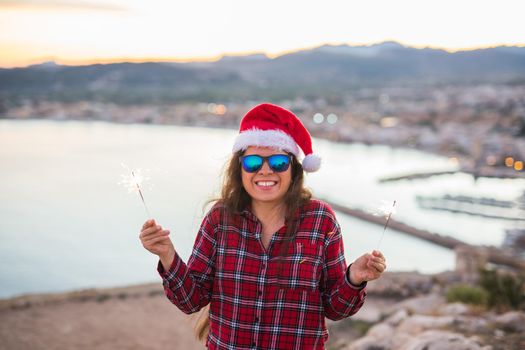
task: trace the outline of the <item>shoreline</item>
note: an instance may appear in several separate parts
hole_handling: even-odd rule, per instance
[[[163,294],[161,280],[157,283],[153,282],[149,282],[110,287],[77,288],[65,291],[35,292],[31,292],[19,294],[3,298],[0,298],[0,311],[7,309],[21,309],[34,306],[51,305],[66,301],[79,302],[94,301],[103,302],[109,299],[115,298],[120,299],[125,299],[129,297],[152,296]]]
[[[460,156],[467,158],[458,164],[458,168],[454,170],[435,171],[426,173],[417,172],[413,173],[395,174],[378,180],[380,183],[385,182],[391,182],[407,180],[416,180],[436,176],[460,173],[468,174],[475,179],[482,177],[488,178],[507,179],[525,179],[525,171],[518,172],[508,168],[484,166],[474,166],[470,161],[471,155],[467,154],[452,156],[457,159]],[[169,126],[176,126],[192,128],[198,127],[203,128],[230,130],[237,131],[237,124],[233,125],[207,125],[170,122],[158,123],[160,122],[148,122],[137,120],[116,120],[94,119],[72,118],[40,118],[36,117],[22,118],[15,118],[7,116],[0,116],[0,120],[21,121],[46,121],[65,122],[69,121],[78,122],[100,122],[121,125],[146,125]],[[390,143],[382,141],[375,142],[370,140],[357,140],[321,131],[313,131],[312,137],[336,143],[353,144],[360,144],[368,146],[387,146],[393,149],[399,149],[414,150],[444,157],[450,158],[450,155],[443,151],[427,147],[418,147],[401,144]]]
[[[87,302],[91,301],[104,302],[108,300],[117,299],[123,300],[131,298],[165,296],[160,278],[158,282],[148,282],[128,284],[106,287],[102,286],[98,287],[74,288],[70,290],[62,290],[42,292],[24,292],[5,297],[0,297],[0,312],[10,309],[26,309],[35,306],[50,306],[66,302]],[[423,273],[416,271],[388,271],[388,275],[403,276],[423,276],[430,278],[432,276],[451,273],[451,271],[444,271],[433,273]]]
[[[187,315],[171,304],[164,294],[161,281],[157,283],[149,283],[111,288],[97,288],[54,293],[28,294],[0,300],[0,349],[20,350],[25,349],[105,349],[129,349],[144,348],[158,350],[165,349],[167,344],[176,349],[206,349],[194,338],[193,329],[200,313]],[[407,290],[404,286],[408,281],[420,291],[427,292],[432,284],[432,276],[413,273],[398,273],[388,272],[384,281],[375,281],[370,283],[368,288],[370,292],[364,307],[348,321],[367,323],[377,322],[382,316],[382,310],[409,295],[402,295]],[[334,344],[344,338],[349,342],[363,336],[351,327],[342,333],[338,331],[341,326],[349,327],[339,322],[326,321],[330,332],[334,331],[327,345]]]
[[[484,263],[488,262],[513,268],[519,271],[525,271],[525,261],[516,254],[509,253],[509,251],[499,247],[493,246],[475,245],[467,243],[451,236],[436,233],[414,227],[392,218],[389,222],[389,227],[410,236],[455,251],[457,258],[466,259],[482,259]],[[385,225],[385,221],[384,217],[374,215],[358,209],[347,207],[329,200],[323,199],[326,202],[334,209],[352,217],[381,226]]]
[[[31,294],[0,300],[0,349],[95,349],[129,349],[144,348],[157,350],[164,349],[168,343],[179,349],[205,349],[204,345],[199,343],[193,336],[193,329],[197,315],[185,315],[166,299],[160,282],[112,288],[90,289],[55,293]]]
[[[201,313],[187,315],[171,304],[164,294],[161,283],[146,283],[137,285],[109,288],[80,290],[62,293],[31,294],[0,301],[0,349],[19,350],[32,349],[36,350],[53,349],[58,350],[81,349],[146,349],[161,350],[168,346],[173,349],[198,350],[206,348],[194,338],[193,328]],[[366,300],[363,306],[354,316],[338,321],[327,320],[326,324],[330,335],[325,349],[363,350],[372,344],[381,344],[383,349],[400,350],[415,342],[427,345],[439,343],[442,349],[504,350],[525,344],[524,328],[525,314],[518,310],[510,310],[504,314],[461,303],[447,303],[444,295],[450,286],[466,281],[464,276],[456,272],[449,271],[437,274],[422,274],[415,272],[385,272],[380,279],[368,283]],[[459,341],[466,346],[460,347],[450,347]],[[500,346],[504,338],[505,344]]]

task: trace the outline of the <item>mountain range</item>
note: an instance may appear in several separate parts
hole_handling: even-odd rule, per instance
[[[43,99],[65,101],[89,100],[108,101],[125,104],[188,101],[230,101],[250,99],[282,99],[300,96],[314,97],[348,93],[355,89],[366,87],[449,84],[475,84],[490,83],[525,84],[525,47],[504,46],[451,53],[440,49],[407,47],[396,42],[384,42],[368,46],[326,45],[270,58],[263,54],[243,56],[224,56],[216,62],[197,62],[183,63],[163,62],[96,64],[84,66],[66,66],[48,62],[23,68],[0,69],[0,98],[15,102],[21,99]]]

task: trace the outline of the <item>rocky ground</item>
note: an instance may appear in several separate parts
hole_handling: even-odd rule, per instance
[[[346,326],[353,329],[362,329],[366,335],[359,338],[350,340],[339,335],[337,340],[330,345],[329,349],[358,350],[468,350],[525,349],[525,314],[520,311],[510,311],[499,315],[479,310],[460,303],[447,304],[442,296],[435,294],[430,294],[425,296],[411,298],[389,306],[384,311],[380,321],[375,322],[358,324],[354,321],[350,321]],[[340,328],[337,332],[343,332]]]
[[[193,328],[198,315],[187,316],[170,304],[163,294],[161,283],[120,288],[82,291],[69,293],[26,296],[0,301],[0,349],[166,349],[205,349],[193,338]],[[460,278],[452,273],[429,276],[413,273],[386,273],[382,279],[369,283],[369,293],[364,307],[354,317],[336,322],[329,321],[330,338],[326,349],[351,350],[394,350],[398,349],[421,350],[525,349],[525,315],[522,311],[512,310],[499,314],[479,308],[458,303],[447,304],[443,296],[443,289]]]
[[[377,306],[379,313],[372,314],[368,311],[368,319],[359,315],[331,326],[332,340],[327,348],[335,350],[490,350],[525,349],[525,313],[521,310],[506,310],[500,313],[480,307],[458,303],[447,303],[444,293],[448,286],[464,278],[454,273],[445,273],[431,276],[412,273],[391,273],[375,283],[370,284],[368,300]],[[367,311],[364,307],[365,315]]]

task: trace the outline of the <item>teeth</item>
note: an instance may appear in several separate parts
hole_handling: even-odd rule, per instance
[[[272,181],[264,181],[262,182],[257,182],[255,183],[259,186],[267,187],[272,186],[276,184],[276,182]]]

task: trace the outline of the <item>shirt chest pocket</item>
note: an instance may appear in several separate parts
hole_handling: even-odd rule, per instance
[[[280,286],[285,288],[317,290],[319,287],[319,281],[322,267],[323,251],[321,245],[308,242],[292,242],[288,250],[287,255],[281,259],[281,264],[277,258],[277,279]]]

